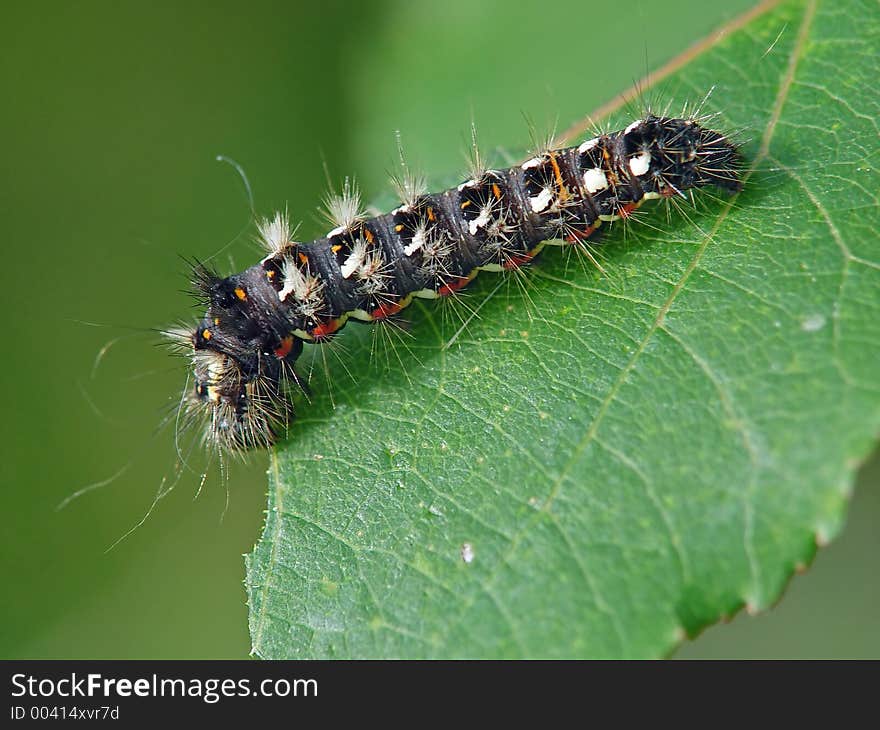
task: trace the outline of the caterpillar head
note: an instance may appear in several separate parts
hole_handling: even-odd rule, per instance
[[[286,390],[287,379],[297,380],[291,366],[302,350],[302,340],[287,336],[280,350],[277,336],[263,328],[247,306],[248,298],[242,295],[244,285],[235,277],[222,279],[203,267],[195,268],[196,295],[208,302],[208,312],[195,328],[177,329],[166,333],[178,349],[190,359],[191,375],[181,406],[185,414],[184,426],[202,423],[204,442],[227,452],[269,447],[284,431],[292,416],[292,410]]]
[[[186,402],[187,414],[203,421],[205,441],[224,450],[243,450],[270,446],[289,420],[289,404],[280,390],[280,375],[263,366],[250,371],[229,354],[203,347],[192,352],[192,382]],[[202,330],[201,325],[192,335],[194,342]]]

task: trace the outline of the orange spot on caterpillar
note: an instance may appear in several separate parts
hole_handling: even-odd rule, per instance
[[[208,329],[204,329],[202,333],[202,337],[205,341],[209,341],[212,337],[213,336],[212,332]]]
[[[342,249],[342,245],[341,244],[338,244],[331,246],[331,250],[333,253],[337,253]]]
[[[554,176],[559,190],[559,201],[564,202],[570,197],[570,193],[564,183],[558,162],[556,153],[552,152],[549,154],[550,162],[554,172]]]
[[[427,216],[429,221],[432,222],[436,221],[436,217],[432,206],[427,207]]]
[[[399,233],[400,232],[404,229],[404,226],[401,224],[399,224],[395,226],[395,231]]]
[[[372,243],[375,239],[374,235],[369,228],[362,228],[363,234],[368,243]]]
[[[500,188],[497,183],[493,183],[491,187],[492,192],[494,196],[497,200],[501,200],[501,193]]]
[[[233,290],[236,296],[240,301],[247,301],[247,295],[245,290],[241,287],[237,287]]]
[[[300,252],[299,251],[298,256],[300,261],[304,264],[308,264],[308,258],[304,253]]]
[[[460,209],[464,209],[471,205],[471,201],[469,200],[464,200],[460,205]]]

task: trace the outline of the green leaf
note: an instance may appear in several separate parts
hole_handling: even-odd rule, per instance
[[[698,53],[664,82],[675,106],[715,88],[711,103],[724,111],[713,125],[745,130],[749,164],[745,192],[733,199],[702,198],[697,208],[667,217],[657,205],[641,218],[646,224],[612,228],[602,250],[607,277],[552,248],[531,271],[527,291],[487,273],[480,276],[465,304],[478,313],[457,337],[456,313],[428,304],[412,308],[412,331],[395,351],[372,359],[370,328],[347,328],[344,352],[320,347],[315,383],[333,378],[299,409],[300,419],[272,456],[266,532],[246,562],[253,650],[260,657],[653,657],[667,655],[682,638],[744,607],[760,611],[777,600],[791,575],[840,529],[856,463],[866,455],[880,426],[880,257],[877,166],[880,64],[875,43],[880,27],[876,3],[849,1],[778,6]],[[612,126],[632,120],[617,113]]]

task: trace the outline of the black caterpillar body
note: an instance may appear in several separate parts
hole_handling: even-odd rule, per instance
[[[174,333],[193,361],[194,383],[185,402],[189,419],[206,419],[206,440],[220,447],[237,450],[272,444],[293,418],[287,385],[297,380],[293,367],[306,341],[323,342],[334,336],[350,318],[371,322],[396,315],[416,297],[433,298],[447,296],[467,285],[482,270],[505,271],[527,264],[546,244],[575,245],[590,237],[602,223],[628,217],[645,199],[684,196],[684,191],[712,185],[734,194],[740,189],[738,147],[720,133],[704,128],[695,120],[650,115],[621,131],[596,137],[574,147],[546,151],[509,170],[478,169],[458,187],[429,195],[411,181],[401,185],[403,205],[386,214],[368,218],[360,209],[357,195],[348,191],[328,204],[337,226],[323,238],[306,243],[292,242],[286,216],[279,214],[259,227],[269,253],[261,262],[242,272],[225,278],[197,265],[193,284],[209,308],[196,329]]]

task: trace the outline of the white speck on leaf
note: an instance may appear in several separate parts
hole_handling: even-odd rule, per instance
[[[461,545],[461,558],[466,564],[470,564],[473,560],[475,556],[473,545],[470,543],[466,542]]]
[[[808,316],[802,320],[801,329],[806,332],[815,332],[820,330],[826,325],[826,319],[824,315],[817,313]]]

